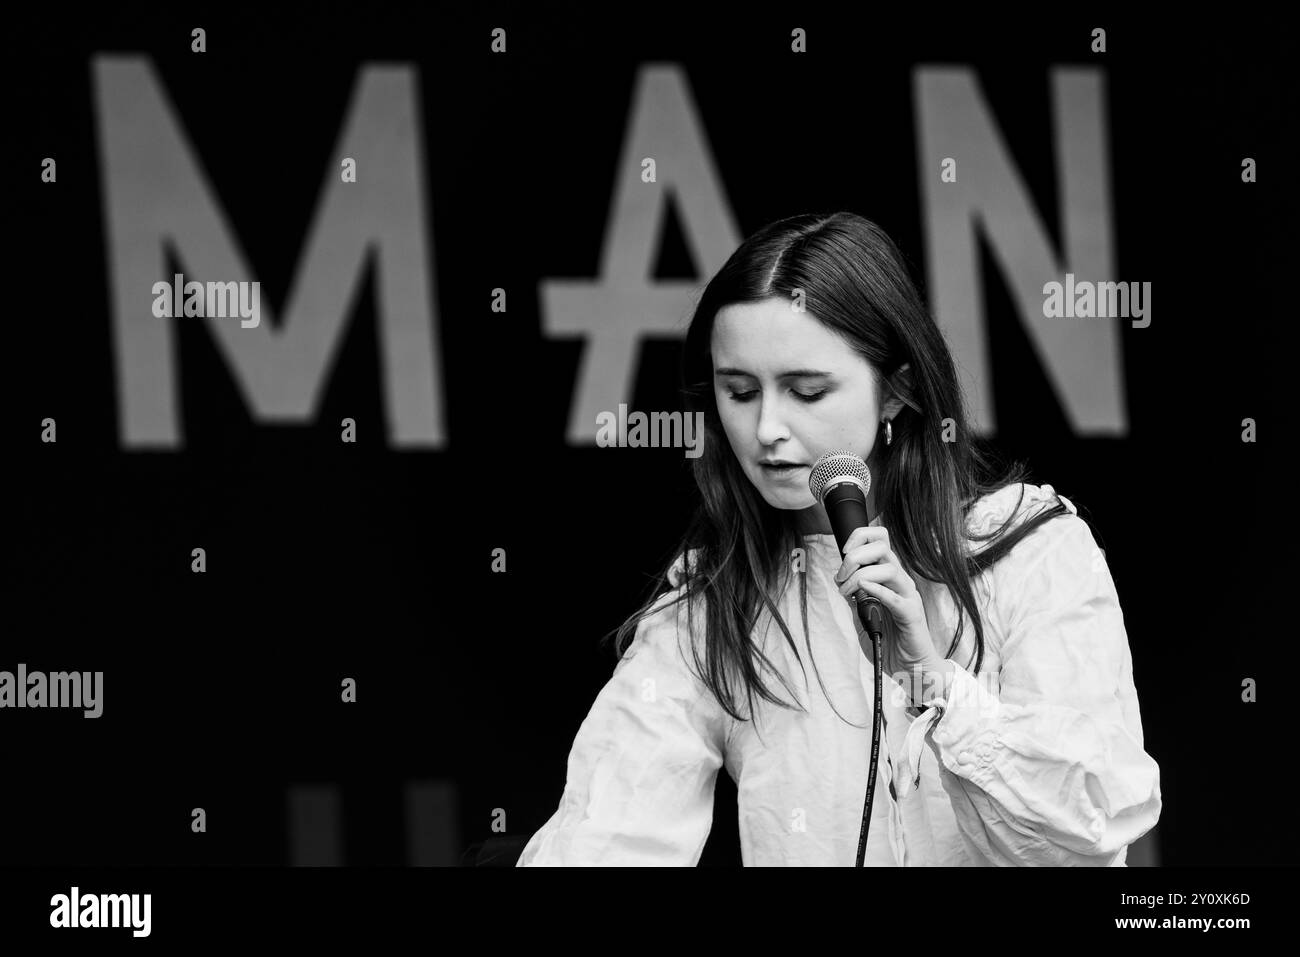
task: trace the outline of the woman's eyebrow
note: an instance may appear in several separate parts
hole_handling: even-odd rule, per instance
[[[824,371],[804,369],[788,370],[777,375],[778,379],[817,377],[831,377],[832,373]],[[727,376],[731,375],[753,377],[750,373],[740,369],[731,367],[715,369],[715,376]]]

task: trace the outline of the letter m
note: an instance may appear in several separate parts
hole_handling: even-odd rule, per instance
[[[255,328],[215,319],[154,317],[151,285],[161,280],[171,284],[164,251],[171,247],[187,281],[253,281],[255,277],[147,58],[100,55],[92,60],[119,406],[119,437],[124,448],[183,447],[174,323],[199,323],[209,330],[255,421],[263,423],[306,423],[313,420],[368,264],[375,267],[377,329],[389,442],[395,446],[437,448],[445,444],[431,251],[426,227],[416,75],[409,67],[369,67],[361,70],[336,148],[326,161],[324,184],[287,296],[283,322],[276,324],[265,302]],[[250,147],[249,162],[264,163],[270,177],[283,175],[273,143],[267,152]],[[357,159],[358,183],[341,183],[339,163],[344,156]],[[276,216],[276,207],[268,202],[264,218]]]

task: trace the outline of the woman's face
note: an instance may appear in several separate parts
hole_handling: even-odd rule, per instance
[[[870,364],[807,311],[796,311],[789,299],[774,297],[758,303],[734,304],[718,310],[711,339],[715,396],[723,428],[743,470],[769,504],[779,509],[821,509],[809,490],[808,480],[812,465],[826,451],[847,448],[867,460],[873,451],[883,415],[878,377]],[[766,458],[795,462],[798,468],[778,472],[761,464]],[[873,495],[868,495],[868,510],[873,514]]]

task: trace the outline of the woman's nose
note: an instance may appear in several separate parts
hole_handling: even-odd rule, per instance
[[[761,403],[757,431],[757,438],[761,445],[769,446],[780,440],[788,438],[789,434],[782,417],[776,399],[764,398]]]

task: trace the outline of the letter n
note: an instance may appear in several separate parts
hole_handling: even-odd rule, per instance
[[[974,381],[962,383],[971,398],[976,431],[982,435],[996,434],[976,231],[977,226],[1003,274],[1020,322],[1074,434],[1118,436],[1128,432],[1118,326],[1115,322],[1053,320],[1043,316],[1043,286],[1050,281],[1063,281],[1066,271],[1093,282],[1111,278],[1114,263],[1103,74],[1093,68],[1053,68],[1051,78],[1055,168],[1062,254],[1058,254],[971,70],[955,67],[921,67],[913,75],[918,114],[918,160],[924,209],[931,305],[960,367],[969,370]],[[960,175],[957,183],[940,183],[940,162],[947,156],[959,157]]]

